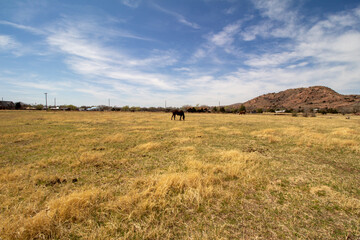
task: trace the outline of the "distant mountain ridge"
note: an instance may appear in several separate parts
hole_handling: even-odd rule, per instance
[[[276,93],[270,93],[259,96],[244,103],[233,104],[231,107],[238,107],[243,104],[247,110],[252,110],[261,109],[265,110],[274,109],[292,109],[296,110],[301,109],[322,109],[331,108],[336,109],[339,111],[360,111],[360,95],[343,95],[336,92],[330,88],[322,86],[313,86],[311,87],[290,89]]]

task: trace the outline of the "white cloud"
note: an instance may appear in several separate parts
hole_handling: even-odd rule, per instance
[[[13,49],[17,47],[19,44],[13,37],[6,35],[0,35],[0,49],[7,50]]]
[[[121,3],[127,6],[132,8],[136,8],[140,5],[141,1],[142,0],[121,0]]]
[[[289,0],[253,0],[252,2],[257,10],[259,10],[261,15],[265,20],[260,23],[249,27],[242,31],[241,35],[245,41],[249,41],[253,40],[258,36],[266,38],[272,37],[283,38],[290,38],[294,37],[301,27],[297,24],[298,20],[298,12],[291,7],[293,1]]]
[[[231,8],[224,9],[223,12],[228,15],[229,15],[233,14],[236,10],[236,7],[229,7]]]
[[[24,30],[30,32],[34,34],[44,34],[44,31],[40,29],[35,28],[33,27],[24,25],[11,22],[7,21],[0,20],[0,24],[5,25],[7,25],[15,28]]]
[[[315,85],[324,85],[340,91],[345,90],[352,86],[358,86],[360,71],[360,21],[359,8],[349,11],[341,12],[327,16],[322,20],[315,22],[310,26],[298,21],[298,13],[289,9],[290,2],[286,1],[284,6],[280,5],[284,1],[255,1],[266,19],[239,32],[244,41],[252,41],[258,36],[265,38],[277,40],[284,37],[288,40],[284,44],[271,48],[263,48],[264,53],[254,53],[245,55],[244,66],[235,71],[215,78],[204,78],[208,81],[201,81],[201,77],[196,82],[197,88],[204,88],[210,96],[227,96],[225,102],[232,103],[239,101],[245,101],[264,93],[283,90],[290,88],[303,87]],[[225,28],[222,31],[209,37],[207,41],[218,47],[231,46],[237,46],[236,37],[239,28]],[[286,22],[285,15],[291,16],[292,21]],[[199,49],[198,53],[203,53],[205,47]]]
[[[220,60],[215,52],[218,49],[220,49],[226,53],[233,55],[238,56],[240,51],[235,47],[234,43],[240,30],[241,26],[241,21],[236,21],[235,23],[229,24],[225,26],[222,30],[216,33],[210,33],[205,36],[207,42],[203,44],[194,52],[190,59],[190,63],[196,62],[205,58],[210,59],[214,63],[222,64],[225,62],[222,60]]]
[[[153,6],[158,10],[174,17],[178,20],[177,21],[194,29],[200,29],[200,26],[197,24],[193,22],[188,21],[184,16],[180,14],[173,11],[171,11],[162,7],[158,5],[153,3]]]
[[[211,34],[208,39],[209,39],[210,42],[220,47],[229,46],[233,43],[234,39],[234,36],[238,33],[241,26],[241,23],[239,22],[235,22],[237,23],[230,24],[224,27],[223,30],[218,33],[214,34]]]
[[[78,29],[77,26],[82,26],[82,23],[70,24],[66,21],[61,21],[58,26],[50,30],[50,34],[47,38],[47,43],[55,50],[65,55],[65,62],[72,70],[81,75],[96,78],[111,79],[114,84],[121,82],[128,85],[137,85],[144,88],[173,89],[174,82],[170,81],[167,76],[156,73],[160,68],[172,65],[177,62],[176,52],[170,50],[164,51],[154,50],[148,53],[150,56],[143,58],[137,58],[124,53],[123,49],[119,48],[109,47],[102,41],[92,37],[92,32],[98,32],[98,27],[96,24],[92,25],[88,25],[84,28]]]
[[[15,39],[11,36],[5,35],[0,35],[0,52],[8,52],[16,56],[21,56],[22,54],[21,49],[22,51],[22,44],[20,43]]]
[[[293,20],[295,16],[294,12],[290,10],[290,6],[292,2],[291,0],[253,0],[253,2],[256,8],[260,10],[262,15],[269,18],[273,20],[284,21],[293,21]]]
[[[326,16],[319,20],[304,22],[298,11],[291,9],[291,1],[272,1],[256,0],[255,4],[262,18],[245,19],[239,20],[203,35],[204,41],[200,46],[190,46],[195,50],[188,61],[181,58],[191,50],[181,51],[149,49],[139,55],[134,54],[132,50],[122,47],[120,39],[127,38],[143,41],[147,44],[158,41],[148,38],[139,36],[128,31],[111,28],[112,24],[99,25],[99,19],[66,17],[56,23],[39,31],[33,27],[2,21],[0,23],[30,32],[44,38],[51,51],[64,59],[64,63],[74,73],[77,80],[68,86],[32,78],[32,83],[19,81],[18,86],[49,91],[75,91],[93,96],[97,99],[112,99],[120,105],[141,105],[146,106],[163,105],[163,100],[167,99],[168,105],[201,104],[217,105],[219,99],[223,105],[248,100],[260,94],[301,86],[324,85],[331,87],[338,91],[344,88],[358,87],[360,72],[360,8]],[[183,16],[153,4],[158,10],[170,15],[183,25],[196,29],[201,27]],[[0,50],[18,48],[19,44],[12,36],[0,35]],[[267,46],[259,46],[262,50],[247,47],[260,36]],[[112,45],[114,41],[120,44]],[[128,0],[124,4],[131,4]]]
[[[256,39],[257,36],[267,37],[270,35],[270,31],[273,26],[273,24],[269,22],[264,22],[257,25],[248,27],[243,31],[239,34],[243,37],[243,40],[247,41],[251,41],[255,39]]]
[[[302,60],[309,61],[313,64],[355,64],[360,66],[360,32],[358,27],[360,24],[360,18],[355,14],[356,10],[348,12],[342,12],[328,16],[326,19],[317,22],[311,26],[304,26],[296,27],[297,31],[287,37],[291,40],[291,44],[281,46],[282,50],[278,48],[269,50],[265,54],[250,55],[245,63],[253,67],[281,67],[281,65],[294,65],[298,61]],[[249,35],[246,40],[254,39]],[[262,28],[262,24],[254,27],[256,29],[257,27]]]

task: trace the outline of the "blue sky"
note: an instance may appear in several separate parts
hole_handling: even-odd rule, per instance
[[[0,5],[0,95],[4,100],[19,101],[30,103],[45,103],[44,92],[48,93],[48,102],[53,103],[55,97],[57,104],[92,105],[107,105],[109,98],[111,106],[164,106],[165,100],[169,106],[197,105],[224,105],[243,102],[262,94],[293,88],[320,85],[327,86],[342,94],[360,94],[360,2],[353,0],[215,0],[110,0],[104,1],[82,0],[75,1],[57,0],[33,0],[23,1],[1,0]]]

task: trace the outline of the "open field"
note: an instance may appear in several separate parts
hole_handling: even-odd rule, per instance
[[[360,116],[352,116],[348,119],[341,115],[329,115],[312,118],[266,115],[201,114],[186,114],[186,121],[170,121],[171,113],[73,112],[52,112],[0,111],[0,239],[347,239],[358,239],[360,235]]]

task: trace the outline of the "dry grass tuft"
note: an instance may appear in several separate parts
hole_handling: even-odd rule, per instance
[[[241,152],[237,150],[232,150],[228,151],[221,151],[215,154],[218,155],[219,155],[223,161],[243,161],[256,160],[260,158],[261,157],[258,153],[254,152]]]
[[[34,215],[26,218],[22,217],[15,222],[7,221],[6,225],[3,230],[6,235],[3,235],[11,239],[56,239],[65,234],[63,229],[65,225],[80,223],[89,219],[92,215],[96,214],[96,210],[104,199],[106,195],[105,193],[97,189],[93,189],[85,191],[74,192],[66,196],[51,200],[45,208]]]
[[[270,143],[276,143],[281,141],[283,139],[276,133],[275,129],[263,129],[265,130],[255,131],[251,132],[251,136],[252,135],[259,138],[266,140]]]
[[[171,129],[168,131],[174,132],[178,132],[183,131],[181,130],[183,129],[176,127]]]
[[[193,139],[189,137],[179,137],[181,138],[176,138],[176,142],[183,144],[184,143],[188,143],[193,141]]]
[[[350,137],[354,136],[358,136],[358,132],[357,132],[353,129],[342,127],[344,128],[338,128],[334,129],[331,133],[331,135],[339,136]]]
[[[133,147],[133,151],[152,152],[150,151],[161,149],[163,145],[161,143],[155,142],[150,142],[142,144],[141,144],[137,146],[134,149]]]
[[[200,204],[207,198],[214,194],[212,185],[213,179],[203,176],[200,173],[195,172],[191,173],[175,173],[162,175],[144,179],[139,179],[135,184],[137,190],[132,191],[125,195],[120,197],[112,204],[112,208],[116,207],[119,210],[127,214],[131,217],[139,218],[155,211],[155,212],[165,208],[174,208],[177,206],[185,206],[193,208],[198,208]]]
[[[104,142],[109,143],[117,143],[124,142],[126,138],[124,135],[125,134],[118,133],[116,134],[110,135],[104,138]]]
[[[323,201],[335,202],[340,206],[350,211],[352,211],[360,213],[360,199],[354,198],[349,196],[345,196],[339,192],[334,190],[328,186],[323,185],[321,186],[310,187],[310,193],[314,195],[318,198],[323,199]]]
[[[35,132],[24,132],[26,133],[21,133],[16,136],[16,141],[23,141],[33,139],[38,136]]]
[[[15,235],[14,235],[10,238],[23,239],[47,239],[56,238],[58,234],[58,230],[56,228],[56,224],[48,215],[46,211],[42,211],[40,212],[34,216],[29,218],[20,220],[22,224],[20,225],[18,230]]]
[[[105,154],[101,152],[85,152],[81,154],[79,159],[78,162],[76,162],[74,166],[91,166],[98,167],[103,165],[106,164],[104,157]]]
[[[94,212],[102,200],[106,197],[105,193],[98,189],[92,189],[88,190],[79,192],[74,192],[66,196],[61,197],[50,201],[48,205],[49,209],[49,216],[57,222],[60,223],[72,222],[72,223],[84,221]]]

